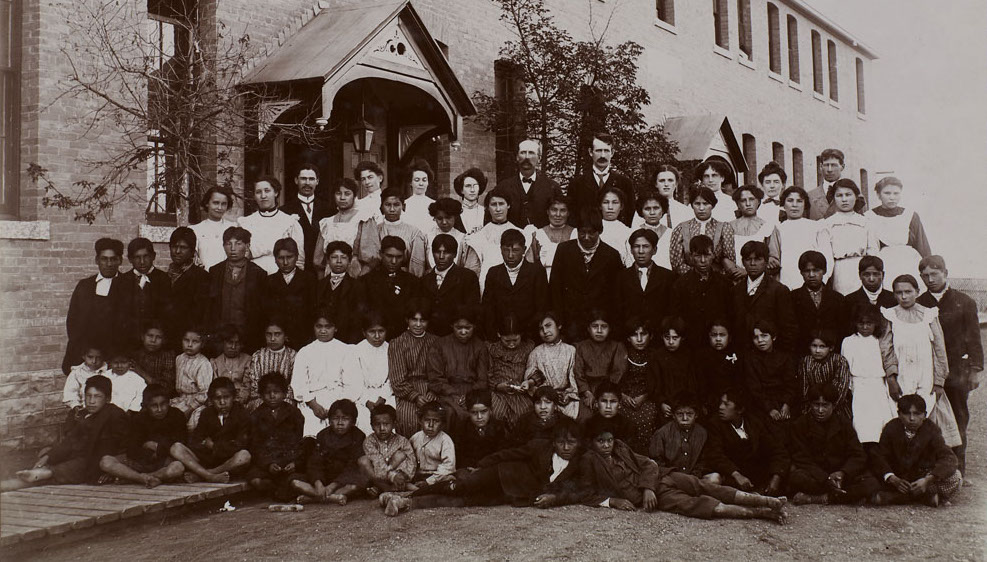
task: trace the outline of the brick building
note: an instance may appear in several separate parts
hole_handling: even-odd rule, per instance
[[[473,110],[469,95],[478,90],[502,95],[510,85],[496,61],[499,49],[511,35],[498,20],[498,7],[488,0],[413,0],[409,2],[374,0],[197,0],[197,22],[207,37],[221,29],[229,36],[249,33],[252,56],[242,82],[282,90],[294,103],[261,107],[259,126],[238,136],[258,141],[232,147],[238,183],[265,171],[288,178],[299,161],[315,159],[326,177],[347,174],[355,162],[368,156],[381,162],[390,177],[413,156],[430,159],[437,171],[438,190],[447,191],[454,175],[475,164],[492,176],[510,173],[514,139],[496,137],[463,121]],[[692,160],[721,152],[753,177],[772,158],[785,166],[792,184],[817,185],[816,154],[829,146],[843,148],[848,158],[845,174],[867,187],[872,134],[867,127],[864,84],[874,53],[802,0],[591,0],[548,0],[558,22],[578,38],[589,35],[591,22],[610,20],[609,41],[633,40],[644,46],[639,79],[652,95],[652,106],[644,110],[651,120],[664,123]],[[126,199],[91,224],[74,220],[73,212],[43,205],[44,190],[25,172],[29,163],[44,165],[52,182],[64,186],[85,178],[81,161],[100,158],[120,137],[110,124],[89,133],[77,117],[94,111],[94,99],[60,97],[72,60],[63,50],[85,6],[100,4],[100,0],[0,0],[0,76],[3,88],[0,127],[0,260],[2,291],[0,317],[0,447],[35,447],[51,441],[62,419],[60,362],[65,343],[65,312],[76,281],[94,273],[93,242],[103,235],[127,241],[141,234],[159,243],[158,265],[166,265],[169,227],[187,220],[181,208],[149,216],[149,200]],[[315,148],[294,143],[284,132],[299,115],[319,119],[346,132]],[[161,14],[162,0],[151,0],[130,16],[149,20],[160,35],[169,23]],[[372,126],[375,136],[366,156],[355,151],[351,133],[364,121]]]

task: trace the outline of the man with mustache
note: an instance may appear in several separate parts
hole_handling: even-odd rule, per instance
[[[633,215],[634,205],[630,203],[636,195],[629,177],[612,169],[611,160],[615,152],[613,136],[602,131],[594,134],[589,152],[593,165],[591,169],[585,173],[574,177],[571,181],[566,192],[572,203],[570,218],[571,225],[583,208],[599,208],[600,203],[599,196],[608,188],[616,188],[624,193],[624,200],[628,202],[621,211],[620,220],[629,226]]]
[[[542,148],[539,140],[527,139],[519,143],[517,156],[518,174],[508,177],[497,184],[496,190],[503,190],[510,195],[510,207],[507,220],[521,229],[530,224],[540,229],[549,223],[547,212],[552,194],[559,189],[559,184],[539,171]]]

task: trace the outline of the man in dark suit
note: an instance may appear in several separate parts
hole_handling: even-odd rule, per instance
[[[819,252],[811,250],[803,253],[799,258],[798,265],[804,281],[803,285],[791,292],[792,304],[799,327],[794,350],[800,356],[807,353],[811,340],[810,333],[815,329],[828,329],[838,338],[836,351],[840,348],[839,344],[846,335],[851,322],[845,304],[843,295],[826,286],[823,281],[827,268],[825,257]]]
[[[361,278],[366,292],[366,306],[371,310],[377,311],[384,316],[388,342],[404,332],[407,326],[405,317],[406,307],[411,299],[420,295],[420,280],[412,274],[402,269],[407,249],[405,241],[399,237],[387,235],[383,237],[380,243],[379,262],[373,269]]]
[[[131,270],[121,275],[123,294],[121,315],[122,333],[127,339],[126,345],[133,350],[140,348],[144,325],[148,322],[162,320],[167,304],[170,300],[171,283],[167,273],[154,267],[155,251],[152,243],[148,238],[137,237],[128,244],[127,256],[132,266]]]
[[[965,453],[967,442],[966,432],[969,421],[968,395],[979,386],[984,364],[984,357],[980,333],[977,304],[971,297],[948,286],[948,272],[943,257],[935,255],[921,259],[919,266],[920,275],[927,289],[916,301],[923,306],[938,308],[939,320],[944,336],[949,372],[944,385],[944,390],[953,408],[962,439],[962,445],[953,449],[959,461],[960,469],[965,475]]]
[[[314,264],[315,246],[319,233],[319,221],[336,213],[334,201],[316,195],[316,189],[319,184],[319,172],[313,164],[305,163],[300,167],[294,181],[297,189],[297,197],[287,202],[281,206],[281,211],[298,216],[304,237],[305,270],[314,272]]]
[[[264,319],[267,274],[265,270],[247,258],[252,234],[242,227],[232,227],[224,233],[223,238],[227,259],[209,269],[209,280],[208,307],[203,322],[211,329],[216,331],[228,324],[234,324],[242,338],[244,352],[251,353],[263,345]]]
[[[361,309],[366,301],[364,285],[362,281],[347,274],[353,255],[353,249],[348,243],[336,240],[328,243],[325,254],[329,273],[318,283],[316,299],[318,309],[326,311],[334,320],[336,328],[336,339],[348,344],[357,344],[363,339],[362,312],[368,312]]]
[[[547,212],[552,194],[560,187],[557,183],[540,172],[541,144],[536,140],[528,139],[519,143],[517,158],[519,174],[503,180],[496,185],[496,189],[505,191],[510,197],[510,207],[507,220],[522,229],[529,224],[541,229],[548,224]]]
[[[491,341],[496,339],[501,320],[508,315],[513,315],[523,329],[523,334],[537,342],[539,313],[544,311],[548,300],[548,285],[547,274],[541,265],[529,262],[524,259],[525,247],[525,236],[517,229],[508,229],[502,234],[500,245],[504,263],[492,267],[486,274],[483,296],[484,320],[484,336]]]
[[[748,274],[746,278],[732,288],[735,334],[731,334],[735,342],[744,342],[740,348],[752,348],[753,324],[758,319],[768,320],[776,326],[779,331],[776,348],[786,351],[794,351],[795,338],[798,328],[794,315],[788,289],[779,282],[765,274],[769,252],[766,243],[759,241],[749,241],[741,248],[741,255],[744,267]]]
[[[594,135],[589,153],[593,163],[592,168],[586,173],[576,176],[570,181],[566,193],[572,202],[570,221],[574,225],[581,210],[588,208],[599,208],[599,196],[607,188],[616,188],[624,193],[624,201],[628,202],[621,211],[620,220],[630,226],[635,206],[631,203],[636,195],[630,178],[612,169],[611,162],[614,152],[614,141],[611,135],[601,132]]]
[[[201,324],[203,312],[207,307],[209,275],[203,268],[193,263],[197,240],[194,231],[187,227],[177,227],[171,236],[169,246],[171,260],[167,272],[171,287],[163,318],[170,349],[181,352],[182,346],[182,331]]]
[[[714,250],[713,240],[708,236],[700,234],[692,237],[689,242],[692,268],[675,280],[672,288],[671,307],[673,314],[682,318],[686,324],[686,345],[696,349],[707,349],[709,345],[708,330],[713,321],[725,322],[728,326],[732,326],[730,314],[731,310],[731,294],[732,282],[725,275],[713,270]],[[733,335],[731,339],[735,345],[742,340],[737,339],[738,335]]]
[[[830,202],[829,195],[834,183],[841,178],[845,167],[845,160],[844,153],[837,149],[830,148],[823,150],[820,156],[822,171],[822,180],[817,187],[808,193],[810,206],[808,219],[820,220],[835,214],[835,203]]]
[[[277,240],[274,245],[274,254],[279,270],[269,275],[267,280],[265,302],[267,320],[277,320],[281,322],[289,345],[297,350],[314,340],[313,328],[318,280],[314,273],[297,267],[298,252],[297,243],[291,238]]]
[[[602,229],[602,216],[599,208],[588,208],[581,211],[577,225],[577,239],[565,241],[559,244],[554,260],[549,292],[553,310],[561,316],[566,341],[572,343],[586,339],[588,322],[586,318],[590,310],[598,308],[611,312],[615,310],[613,287],[618,273],[624,269],[619,252],[600,240]]]
[[[675,277],[671,271],[655,264],[653,260],[659,236],[653,231],[641,228],[633,232],[629,238],[634,264],[621,271],[616,281],[616,294],[615,299],[619,307],[617,318],[618,322],[615,333],[627,336],[625,322],[629,319],[635,317],[643,318],[649,322],[653,330],[657,330],[663,317],[670,314],[670,296]]]
[[[124,247],[121,241],[108,238],[101,238],[95,242],[95,263],[98,268],[98,274],[83,279],[78,282],[72,294],[66,318],[68,341],[62,364],[63,373],[68,375],[72,367],[81,363],[88,347],[92,346],[100,349],[104,358],[111,357],[121,343],[120,315],[123,308],[123,280],[119,273]]]
[[[861,288],[845,296],[845,305],[849,324],[846,333],[851,334],[855,332],[854,317],[856,308],[863,304],[873,304],[883,308],[891,308],[897,305],[897,301],[891,291],[883,289],[884,271],[883,260],[876,256],[862,256],[858,266],[858,272],[862,284]]]
[[[477,275],[472,271],[453,263],[458,253],[458,243],[452,235],[442,233],[432,240],[431,251],[436,266],[422,278],[422,296],[429,299],[432,311],[428,326],[430,332],[439,336],[448,335],[452,330],[451,326],[456,308],[460,305],[474,309],[480,305],[480,290]]]

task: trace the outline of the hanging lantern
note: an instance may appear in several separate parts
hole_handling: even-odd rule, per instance
[[[362,154],[368,152],[371,148],[375,132],[374,127],[362,118],[351,128],[351,132],[353,139],[354,147],[357,152]]]

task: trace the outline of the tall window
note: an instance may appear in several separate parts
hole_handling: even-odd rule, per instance
[[[772,160],[779,164],[783,169],[785,166],[785,152],[783,144],[778,142],[772,142]]]
[[[728,11],[728,5],[727,0],[712,0],[713,4],[713,12],[715,40],[716,45],[724,49],[729,50],[730,46],[729,42]]]
[[[496,173],[499,180],[511,175],[515,170],[518,144],[524,139],[524,121],[523,108],[525,87],[517,68],[506,60],[497,60],[494,67],[495,89],[495,97],[497,105],[497,116],[495,126],[496,137],[495,146]]]
[[[856,58],[855,64],[856,66],[856,81],[857,103],[857,111],[862,114],[866,113],[864,83],[864,67],[862,59]]]
[[[674,0],[656,0],[656,17],[660,20],[671,25],[675,25],[674,8]]]
[[[745,54],[748,60],[753,60],[753,55],[751,17],[751,9],[750,0],[737,0],[738,16],[739,46],[741,53]]]
[[[20,142],[19,130],[20,125],[21,24],[20,0],[0,0],[0,173],[0,216],[11,218],[16,217],[18,213],[19,160]]]
[[[768,25],[769,61],[769,69],[775,73],[780,74],[782,70],[781,50],[780,39],[780,18],[778,8],[772,3],[767,3]]]
[[[822,53],[821,38],[818,32],[814,30],[811,33],[812,55],[813,81],[813,87],[814,91],[820,94],[824,94],[823,84]]]
[[[757,168],[756,145],[756,141],[753,135],[747,134],[742,135],[742,148],[744,158],[747,164],[748,170],[744,176],[744,184],[757,184]]]
[[[149,220],[156,221],[168,221],[174,219],[177,211],[178,197],[176,193],[169,193],[168,170],[169,160],[174,156],[169,153],[165,140],[158,130],[150,130],[147,143],[149,154],[147,162],[147,200],[146,215]]]
[[[796,18],[791,15],[787,15],[787,22],[788,48],[789,78],[793,83],[800,83],[799,47],[798,40],[798,26]]]
[[[804,171],[803,154],[801,150],[797,148],[792,148],[792,178],[791,185],[802,187],[804,186]]]
[[[868,172],[866,169],[861,168],[859,172],[860,176],[860,190],[864,197],[865,201],[869,201],[869,194],[870,190]]]
[[[827,44],[828,65],[829,79],[829,98],[834,101],[839,101],[838,88],[838,69],[836,45],[834,41],[828,39]]]

